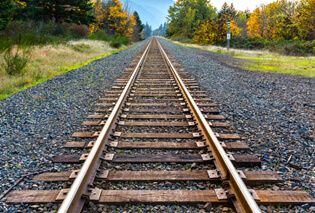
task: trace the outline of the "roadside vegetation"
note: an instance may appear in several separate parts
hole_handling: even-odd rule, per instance
[[[144,39],[143,31],[144,27],[137,12],[130,13],[119,0],[115,0],[103,1],[99,0],[89,1],[85,0],[71,1],[37,0],[38,1],[18,0],[5,0],[0,3],[0,100],[1,100],[21,90],[39,83],[68,71],[86,64],[90,61],[118,51],[137,41]]]
[[[248,70],[270,72],[283,73],[308,77],[315,77],[315,56],[289,56],[283,55],[265,50],[253,50],[233,49],[233,48],[228,51],[225,47],[216,46],[212,45],[201,45],[184,43],[178,42],[174,42],[184,46],[215,52],[222,54],[226,54],[234,57],[240,59],[246,59],[240,61],[223,58],[222,57],[221,61],[231,66],[237,67]]]
[[[307,76],[311,77],[314,76],[314,65],[313,61],[315,53],[315,0],[301,0],[297,1],[287,0],[278,0],[266,5],[263,4],[259,6],[252,12],[248,11],[237,11],[232,4],[223,3],[222,9],[218,10],[206,0],[179,0],[169,9],[168,20],[168,28],[157,31],[160,36],[164,34],[171,39],[183,43],[202,45],[214,45],[219,47],[215,49],[220,52],[236,56],[242,58],[252,60],[254,65],[246,67],[261,70],[283,72]],[[268,51],[268,54],[247,54],[241,51],[233,50],[229,52],[225,52],[224,48],[218,48],[227,46],[227,40],[228,22],[230,22],[230,32],[231,34],[230,47],[234,49]],[[287,56],[296,56],[294,57],[285,57]]]
[[[78,40],[73,40],[66,43],[52,45],[36,46],[32,48],[31,58],[23,70],[23,74],[16,74],[12,75],[1,72],[0,76],[0,100],[1,100],[17,92],[40,83],[48,79],[85,65],[92,61],[106,56],[121,50],[128,46],[122,46],[120,49],[114,48],[107,42],[97,40],[83,39]],[[3,59],[0,63],[5,63]]]
[[[166,33],[167,37],[177,41],[188,43],[194,43],[204,45],[213,45],[226,46],[228,26],[228,22],[230,22],[231,48],[250,49],[265,49],[282,54],[291,55],[315,55],[315,0],[302,0],[298,1],[284,0],[277,0],[267,5],[261,5],[252,12],[248,11],[238,11],[234,8],[233,4],[229,5],[225,2],[219,11],[206,0],[178,0],[169,10],[168,19],[169,23]]]

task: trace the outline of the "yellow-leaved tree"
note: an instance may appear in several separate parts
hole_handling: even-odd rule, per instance
[[[207,19],[209,20],[201,21],[203,22],[199,25],[198,29],[194,34],[193,40],[197,43],[200,44],[213,44],[217,41],[218,37],[218,32],[217,34],[218,29],[217,24],[211,19]]]
[[[106,17],[106,12],[103,1],[101,0],[93,0],[92,2],[93,4],[95,19],[96,22],[89,25],[91,26],[89,26],[90,34],[91,34],[99,30],[100,30],[102,24],[104,24],[104,21]]]
[[[256,8],[250,16],[249,21],[248,19],[247,26],[248,30],[247,35],[253,37],[262,37],[263,35],[263,31],[261,23],[260,14],[260,8]]]
[[[197,43],[200,44],[214,44],[219,41],[225,41],[226,39],[227,32],[228,26],[227,21],[223,18],[222,17],[218,19],[209,19],[204,21],[199,25],[198,29],[194,34],[193,40]],[[236,22],[233,20],[231,21],[230,22],[230,32],[232,36],[239,36],[241,32],[242,29],[237,26]]]
[[[124,8],[122,3],[118,0],[109,0],[105,2],[101,0],[93,0],[94,14],[96,18],[96,23],[90,24],[90,32],[91,34],[99,30],[104,30],[108,35],[123,36],[131,38],[133,33],[133,27],[137,24],[134,16],[128,13],[128,11]]]
[[[243,29],[239,27],[238,26],[235,20],[232,20],[230,23],[230,31],[233,37],[234,36],[240,36],[241,33]]]
[[[274,2],[267,5],[262,5],[254,10],[249,19],[247,23],[248,32],[247,35],[253,37],[261,37],[272,40],[284,40],[310,38],[314,38],[315,18],[315,0],[303,0],[299,3],[294,1],[284,0],[279,0]]]
[[[136,24],[136,22],[135,18],[131,15],[123,8],[123,4],[118,0],[112,0],[107,10],[108,10],[108,19],[110,31],[115,32],[113,33],[117,36],[125,36],[130,38],[131,37],[133,32],[133,28]]]
[[[315,0],[302,0],[299,6],[298,7],[298,11],[296,17],[296,24],[298,28],[298,34],[300,39],[305,40],[314,40],[315,38]]]
[[[248,36],[257,37],[271,38],[272,36],[272,30],[271,26],[272,18],[274,15],[278,13],[280,5],[279,1],[278,1],[265,5],[261,5],[258,9],[257,7],[251,15],[247,23],[248,31]]]

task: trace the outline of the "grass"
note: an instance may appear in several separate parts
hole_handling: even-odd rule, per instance
[[[31,59],[25,70],[26,70],[24,75],[10,75],[6,74],[4,69],[0,66],[0,101],[14,94],[27,88],[41,83],[49,79],[66,72],[83,66],[93,61],[105,57],[128,47],[126,45],[120,49],[117,49],[110,47],[109,43],[103,41],[89,40],[79,40],[75,41],[70,41],[66,44],[35,46],[33,50]],[[0,55],[0,61],[3,61],[3,55]]]
[[[186,44],[177,42],[173,42],[181,45],[200,49],[228,55],[241,59],[247,59],[239,63],[235,63],[232,61],[223,61],[232,66],[236,66],[248,70],[270,72],[283,73],[308,77],[315,77],[315,57],[313,56],[302,57],[290,56],[285,56],[267,51],[246,50],[232,49],[228,52],[226,48],[215,46],[204,46],[192,44]]]

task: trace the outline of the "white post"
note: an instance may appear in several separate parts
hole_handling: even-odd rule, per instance
[[[231,38],[230,33],[230,21],[228,21],[228,26],[227,39],[227,51],[229,51],[230,45],[230,36]]]

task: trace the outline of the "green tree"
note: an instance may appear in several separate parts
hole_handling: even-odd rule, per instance
[[[13,14],[14,14],[15,6],[12,0],[2,0],[0,3],[0,30],[1,30],[5,29],[10,20],[12,20]]]
[[[92,3],[88,0],[19,0],[21,1],[16,1],[18,5],[17,18],[24,20],[30,20],[47,22],[62,23],[64,22],[71,23],[88,25],[93,22],[94,22],[95,18],[92,14],[92,8],[93,10]]]
[[[194,34],[193,40],[197,43],[200,44],[214,44],[218,39],[218,34],[216,33],[218,30],[218,25],[211,19],[207,19],[209,20],[202,21],[198,29]]]
[[[218,17],[221,18],[223,18],[227,20],[232,20],[236,18],[237,14],[237,12],[235,8],[234,7],[233,3],[232,2],[230,6],[228,6],[228,5],[225,1],[224,4],[223,4],[221,9],[218,13]]]
[[[184,34],[185,36],[190,37],[192,34],[193,30],[193,26],[195,18],[196,13],[196,9],[194,9],[188,8],[188,10],[186,14],[186,16],[184,20],[184,24],[185,28],[183,29],[185,29]]]
[[[250,36],[263,37],[270,40],[285,40],[296,39],[298,31],[298,27],[295,22],[296,12],[297,14],[296,7],[297,3],[292,1],[282,0],[280,1],[276,1],[271,3],[267,5],[262,5],[254,10],[249,19],[247,23],[248,29],[247,34]]]
[[[198,43],[201,44],[214,44],[218,42],[221,42],[226,40],[227,28],[227,22],[224,18],[220,17],[222,18],[209,19],[202,22],[198,28],[198,29],[194,34],[193,40]],[[238,27],[234,20],[233,19],[230,23],[230,33],[234,36],[239,36],[242,29]]]
[[[314,40],[315,38],[315,0],[302,0],[298,6],[298,8],[296,18],[296,22],[298,29],[298,35],[300,39],[305,40]]]
[[[142,39],[142,36],[141,35],[144,28],[144,25],[143,25],[137,12],[136,11],[133,13],[133,17],[136,22],[136,26],[135,24],[134,29],[133,36],[136,41],[138,41]]]
[[[171,36],[184,35],[188,37],[192,37],[194,32],[195,32],[196,28],[202,21],[210,18],[214,18],[216,15],[215,10],[208,0],[178,0],[174,5],[169,8],[169,14],[167,18],[168,20],[168,35]]]
[[[143,33],[145,37],[150,37],[152,34],[152,28],[146,21],[146,25],[145,23]]]
[[[238,27],[240,27],[242,29],[241,34],[242,37],[246,37],[247,33],[247,24],[246,26],[249,16],[249,11],[239,11],[236,16],[235,21]]]
[[[271,31],[272,37],[274,40],[287,40],[294,39],[297,34],[297,28],[290,16],[282,14],[277,14],[279,15],[274,15],[271,19],[270,27]]]
[[[68,5],[68,6],[65,10],[69,12],[65,14],[69,15],[68,16],[68,22],[79,24],[89,25],[89,24],[94,22],[95,20],[95,18],[93,14],[92,13],[93,8],[91,3],[90,0],[74,0],[68,1],[70,0],[65,0],[65,4],[66,2]]]

